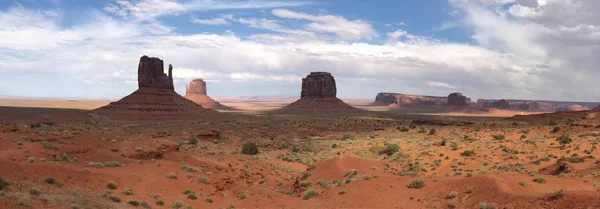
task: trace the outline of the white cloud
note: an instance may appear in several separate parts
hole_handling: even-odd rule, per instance
[[[428,85],[432,87],[436,87],[450,89],[455,89],[455,87],[446,83],[442,82],[434,81],[428,81],[427,84]]]
[[[199,24],[210,25],[221,25],[228,24],[228,22],[226,19],[222,18],[204,19],[191,18],[193,19],[189,20],[193,23]]]
[[[81,18],[81,23],[65,28],[58,24],[64,14],[17,7],[0,12],[0,86],[0,94],[18,94],[22,95],[112,97],[126,95],[138,87],[133,82],[136,78],[137,63],[141,55],[157,56],[174,65],[174,75],[181,90],[189,80],[198,77],[217,82],[226,94],[235,95],[242,91],[252,94],[267,94],[275,90],[295,95],[299,92],[300,79],[311,71],[330,71],[337,77],[339,97],[351,96],[371,97],[381,91],[437,95],[447,95],[449,90],[461,92],[472,98],[517,98],[571,100],[593,100],[600,92],[598,83],[600,61],[596,55],[600,52],[599,19],[590,12],[600,8],[596,1],[579,1],[580,6],[568,1],[548,1],[522,13],[515,12],[525,5],[515,4],[508,9],[498,6],[502,1],[491,4],[456,0],[451,2],[465,19],[460,20],[466,28],[473,31],[473,44],[453,43],[417,35],[401,29],[385,34],[390,41],[382,44],[367,43],[360,40],[379,35],[368,22],[360,20],[348,20],[342,16],[326,15],[313,15],[285,10],[272,10],[273,14],[285,19],[271,20],[253,17],[242,18],[220,17],[228,21],[277,32],[253,34],[249,38],[237,36],[231,31],[223,35],[206,33],[185,35],[172,33],[173,28],[157,23],[157,27],[147,28],[157,19],[116,18],[97,12]],[[299,28],[286,23],[285,18],[309,22]],[[327,30],[313,27],[314,23],[326,26]],[[576,13],[578,7],[584,8],[586,12]],[[128,10],[125,15],[136,17]]]
[[[392,40],[396,40],[401,37],[408,34],[407,33],[407,32],[403,30],[399,29],[391,33],[387,33],[388,38]]]
[[[158,16],[167,15],[176,15],[181,13],[187,11],[187,8],[183,5],[174,0],[144,0],[136,1],[120,0],[116,0],[116,4],[110,4],[104,8],[106,12],[107,11],[123,17],[129,18],[133,18],[143,20],[149,20],[153,19]]]
[[[237,9],[268,9],[272,8],[293,7],[304,6],[314,4],[318,4],[312,1],[300,1],[288,0],[284,1],[266,0],[247,0],[243,1],[219,0],[192,0],[184,4],[186,8],[196,11],[214,10]]]
[[[459,23],[452,21],[444,21],[446,22],[441,22],[443,23],[431,29],[434,31],[442,31],[452,29],[458,27],[459,27]]]
[[[309,14],[296,12],[284,9],[275,9],[271,11],[276,17],[284,18],[306,20],[313,21],[305,26],[309,30],[319,32],[333,33],[343,39],[348,40],[372,39],[380,36],[373,28],[372,25],[362,20],[356,20],[350,21],[341,16],[327,15],[311,15]]]

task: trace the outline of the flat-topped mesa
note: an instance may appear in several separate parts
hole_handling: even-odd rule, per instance
[[[448,100],[447,105],[459,106],[463,106],[468,105],[468,98],[462,94],[460,93],[452,93],[448,96]]]
[[[206,82],[202,79],[194,79],[193,82],[192,80],[188,86],[186,86],[186,95],[189,94],[201,94],[206,95],[207,93],[206,86]]]
[[[311,72],[307,77],[302,79],[302,83],[301,98],[308,97],[336,97],[337,90],[335,80],[331,73],[325,72]]]
[[[173,80],[172,75],[172,65],[169,65],[168,74],[167,76],[164,72],[164,65],[163,60],[153,57],[149,57],[145,55],[140,58],[138,69],[138,88],[150,88],[163,89],[174,90]]]

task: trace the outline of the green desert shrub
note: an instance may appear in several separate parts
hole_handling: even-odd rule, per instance
[[[399,147],[397,144],[390,144],[388,145],[387,145],[385,149],[379,152],[381,153],[378,154],[385,154],[389,156],[394,154],[399,151],[400,148]]]
[[[256,143],[250,142],[248,142],[244,144],[242,148],[242,153],[248,155],[255,155],[259,153],[259,151],[257,147]]]
[[[318,194],[318,192],[314,190],[309,190],[305,192],[302,197],[303,200],[307,200],[317,196]]]
[[[425,185],[424,181],[419,179],[417,179],[415,180],[408,185],[406,186],[409,188],[419,189],[424,187]]]

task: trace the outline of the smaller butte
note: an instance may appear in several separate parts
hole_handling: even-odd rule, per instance
[[[302,79],[301,98],[294,102],[283,108],[283,110],[295,110],[320,112],[334,110],[359,110],[345,103],[336,97],[337,91],[335,80],[331,73],[325,72],[311,72],[307,77]]]
[[[185,98],[194,102],[202,106],[202,107],[219,110],[233,110],[233,108],[223,105],[209,97],[207,94],[206,82],[203,79],[199,78],[191,81],[189,85],[186,87],[186,91]]]

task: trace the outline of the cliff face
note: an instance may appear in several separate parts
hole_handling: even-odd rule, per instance
[[[186,88],[186,93],[184,97],[206,108],[222,110],[233,110],[233,108],[228,107],[217,102],[207,95],[207,86],[206,82],[202,79],[193,79],[190,83]]]
[[[464,96],[460,93],[453,93],[448,96],[448,100],[447,104],[449,105],[460,106],[464,106],[468,105],[468,103],[469,99],[465,96]]]
[[[511,110],[518,111],[541,112],[552,112],[556,111],[556,107],[552,103],[548,102],[544,102],[525,100],[503,100],[505,99],[497,100],[489,100],[481,99],[477,101],[477,105],[486,108],[493,108]]]
[[[301,98],[306,97],[336,97],[337,90],[335,80],[333,76],[329,73],[325,72],[311,72],[307,77],[302,79],[302,83]]]
[[[401,107],[417,107],[438,106],[442,106],[446,104],[449,98],[445,97],[426,96],[420,95],[415,95],[392,93],[378,93],[375,100],[374,105],[380,106],[380,105],[384,106],[393,105]]]
[[[150,88],[163,89],[174,90],[173,80],[172,75],[172,65],[169,65],[168,75],[164,74],[164,64],[162,60],[154,57],[150,58],[150,57],[144,55],[140,59],[138,67],[138,88]]]
[[[188,86],[186,88],[186,95],[191,94],[201,94],[206,95],[207,93],[206,83],[203,79],[199,78],[201,79],[196,79],[192,80]]]
[[[284,111],[315,112],[337,110],[357,110],[357,109],[345,103],[336,97],[337,90],[334,77],[330,73],[324,72],[311,72],[308,76],[302,79],[301,98],[283,108]]]

